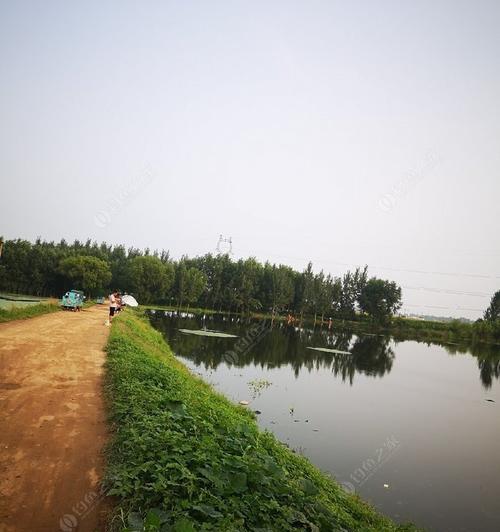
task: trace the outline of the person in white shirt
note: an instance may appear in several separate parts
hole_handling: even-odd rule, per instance
[[[114,316],[117,304],[117,294],[116,292],[109,294],[109,317],[107,322],[105,323],[109,326]]]

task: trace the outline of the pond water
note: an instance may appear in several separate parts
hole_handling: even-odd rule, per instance
[[[313,330],[262,321],[214,316],[171,317],[158,310],[151,318],[153,325],[163,333],[177,356],[193,371],[235,402],[249,401],[248,408],[261,412],[257,416],[260,426],[273,432],[277,438],[308,458],[322,470],[334,476],[349,491],[355,491],[381,511],[398,522],[410,521],[430,531],[500,531],[500,348],[492,346],[470,352],[466,347],[431,345],[411,341],[397,342],[386,336],[362,335],[317,328]],[[221,331],[238,337],[192,335],[187,330]]]

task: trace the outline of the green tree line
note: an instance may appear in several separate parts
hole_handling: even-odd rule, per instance
[[[194,258],[184,257],[178,260],[171,260],[169,252],[112,245],[90,241],[49,242],[38,239],[33,243],[25,240],[18,239],[3,241],[3,251],[0,260],[0,291],[58,297],[70,288],[83,289],[89,296],[104,295],[111,290],[120,290],[134,294],[141,303],[192,306],[245,313],[255,311],[278,313],[289,312],[298,315],[313,315],[324,318],[331,317],[353,318],[360,311],[382,320],[396,312],[401,307],[401,288],[392,282],[368,277],[367,268],[347,272],[341,277],[334,277],[323,272],[315,273],[311,263],[301,272],[282,264],[261,263],[254,258],[234,260],[227,255],[208,254]]]

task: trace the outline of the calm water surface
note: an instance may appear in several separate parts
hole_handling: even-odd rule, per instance
[[[247,400],[250,408],[261,412],[257,417],[261,427],[272,431],[280,440],[307,457],[322,470],[335,476],[347,490],[355,491],[385,514],[400,522],[411,521],[431,531],[500,531],[500,348],[488,347],[473,353],[465,347],[429,345],[412,341],[397,342],[387,337],[322,330],[299,329],[281,324],[240,320],[217,316],[185,318],[169,317],[158,311],[151,317],[153,325],[163,332],[176,355],[192,370],[234,401]],[[238,338],[216,338],[183,333],[178,330],[204,328],[234,334]],[[350,354],[315,351],[307,347],[336,349]],[[268,381],[269,385],[255,386],[258,381]]]

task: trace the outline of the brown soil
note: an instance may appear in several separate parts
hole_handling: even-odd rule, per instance
[[[109,330],[104,324],[107,317],[105,307],[96,306],[79,312],[59,312],[26,320],[0,324],[0,532],[35,532],[39,531],[92,532],[104,530],[102,514],[106,506],[98,488],[103,469],[103,449],[107,436],[102,391],[104,352]]]

